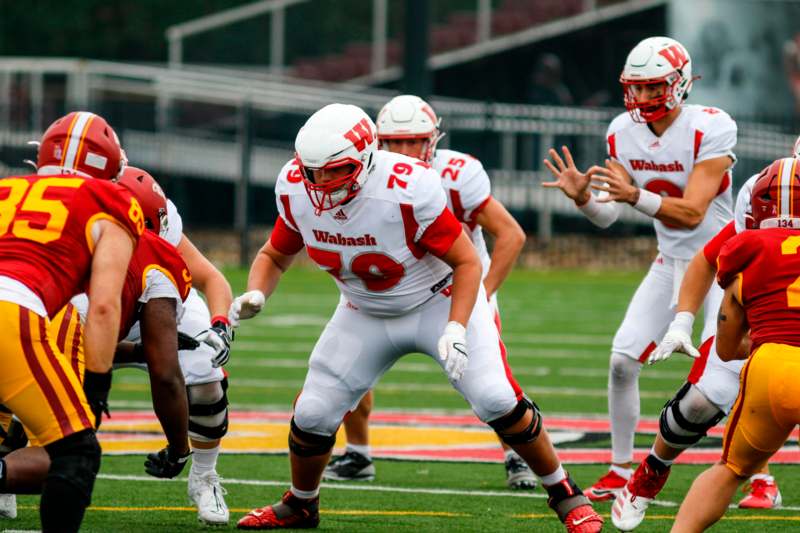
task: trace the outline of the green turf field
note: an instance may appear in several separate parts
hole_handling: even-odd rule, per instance
[[[500,296],[505,341],[509,349],[509,359],[523,388],[536,400],[545,413],[605,414],[608,351],[611,339],[642,273],[529,272],[515,271],[504,286]],[[533,531],[561,531],[561,526],[547,508],[542,489],[525,496],[505,490],[502,465],[377,460],[378,477],[374,483],[325,485],[322,494],[322,529],[345,531],[508,531],[514,529]],[[232,409],[287,411],[302,383],[307,355],[339,297],[328,275],[300,267],[289,272],[261,315],[239,328],[230,364]],[[159,481],[144,477],[142,456],[106,457],[84,525],[85,531],[191,531],[199,528],[186,496],[185,473],[179,481]],[[376,410],[443,410],[458,413],[468,412],[462,398],[449,387],[438,366],[424,356],[408,356],[386,375],[376,391]],[[221,458],[219,471],[226,481],[233,530],[236,520],[249,509],[275,501],[288,486],[288,461],[285,455],[226,455]],[[800,470],[795,466],[775,467],[787,510],[766,512],[732,511],[716,531],[784,531],[800,529]],[[659,366],[644,368],[641,381],[643,415],[653,417],[682,382],[691,363],[685,358],[676,357]],[[691,480],[704,466],[677,466],[662,495],[665,504],[651,509],[650,518],[639,531],[666,531]],[[111,411],[150,408],[146,375],[131,370],[116,372]],[[20,497],[20,519],[0,522],[0,529],[35,529],[38,525],[35,497]],[[604,465],[570,466],[571,473],[582,486],[590,485],[605,469]],[[244,286],[245,272],[231,271],[228,275],[237,293]],[[648,446],[652,437],[637,436],[637,446]],[[599,504],[598,508],[607,518],[610,504]],[[607,440],[592,442],[592,446],[607,446]]]

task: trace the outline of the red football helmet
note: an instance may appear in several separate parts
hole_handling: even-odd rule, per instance
[[[168,227],[167,206],[166,197],[162,189],[156,181],[147,171],[131,166],[126,166],[117,182],[130,191],[140,204],[144,215],[146,228],[161,236],[165,235]]]
[[[751,198],[752,218],[751,229],[782,227],[800,229],[800,170],[797,159],[790,157],[776,160],[761,172],[753,187]]]
[[[54,122],[45,132],[39,146],[37,162],[37,170],[39,174],[72,174],[108,180],[118,177],[122,168],[124,159],[117,135],[103,118],[92,113],[79,111],[70,113]]]

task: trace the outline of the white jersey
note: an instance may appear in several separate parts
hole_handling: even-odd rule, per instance
[[[322,269],[333,275],[342,294],[350,304],[365,313],[379,317],[388,317],[402,315],[424,303],[448,285],[452,272],[450,267],[435,255],[444,255],[461,232],[461,226],[446,208],[446,200],[440,176],[425,163],[402,155],[377,150],[373,158],[373,168],[359,193],[348,203],[317,215],[301,179],[297,178],[297,163],[293,160],[287,163],[280,172],[275,188],[278,210],[284,225],[278,224],[270,239],[274,246],[284,252],[278,244],[281,238],[294,242],[287,253],[295,253],[305,244],[309,257]]]
[[[484,279],[488,273],[491,264],[490,257],[481,228],[476,221],[477,216],[491,198],[491,187],[489,178],[480,161],[472,156],[457,151],[437,148],[431,165],[441,176],[442,185],[446,191],[448,208],[452,211],[456,218],[466,226],[481,261]]]
[[[182,230],[183,230],[182,219],[175,205],[171,200],[167,199],[167,229],[166,234],[162,236],[165,240],[174,246],[177,247],[183,235]]]
[[[754,174],[744,183],[737,194],[734,211],[734,221],[736,233],[739,233],[745,229],[746,229],[746,217],[750,215],[751,211],[751,197],[753,187],[759,176],[759,174]]]
[[[608,155],[623,165],[637,186],[664,196],[682,197],[694,165],[706,160],[727,156],[735,162],[733,150],[737,139],[737,126],[729,115],[720,109],[695,105],[683,105],[677,118],[659,138],[646,125],[634,122],[626,111],[612,121],[608,129],[607,138]],[[718,194],[712,201],[701,224],[693,229],[671,227],[659,220],[653,219],[659,251],[666,256],[678,259],[688,260],[732,218],[731,174],[729,169],[723,178]]]

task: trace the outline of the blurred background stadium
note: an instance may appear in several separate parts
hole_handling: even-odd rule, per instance
[[[800,13],[798,2],[761,2],[741,0],[268,0],[250,3],[231,0],[38,3],[26,4],[4,0],[0,2],[0,166],[3,175],[26,172],[23,160],[35,158],[30,145],[51,121],[69,110],[86,109],[105,115],[120,134],[131,162],[152,171],[181,210],[185,225],[206,252],[222,262],[246,265],[275,214],[271,186],[281,165],[291,156],[294,135],[309,113],[332,101],[356,104],[373,114],[395,93],[413,92],[430,98],[447,133],[442,145],[476,155],[490,172],[495,195],[511,209],[531,236],[522,261],[530,266],[644,267],[652,258],[652,240],[634,238],[652,234],[648,220],[628,208],[622,221],[601,234],[562,195],[539,188],[545,149],[563,143],[572,146],[580,167],[603,161],[606,124],[622,108],[618,76],[628,50],[646,35],[668,34],[684,42],[701,76],[689,101],[725,108],[739,123],[737,185],[772,159],[787,154],[796,135],[800,93],[800,57],[792,23]],[[602,238],[587,240],[580,236],[596,234]]]

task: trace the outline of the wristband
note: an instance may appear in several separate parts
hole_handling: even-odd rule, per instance
[[[230,321],[226,316],[222,315],[216,315],[212,317],[210,321],[212,325],[216,324],[217,322],[221,322],[225,325],[229,327],[230,327]]]
[[[639,189],[639,197],[637,201],[633,206],[636,210],[654,218],[661,206],[662,200],[662,196],[645,189]]]

